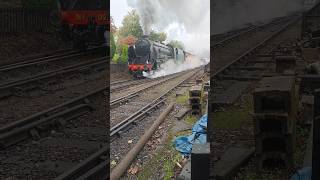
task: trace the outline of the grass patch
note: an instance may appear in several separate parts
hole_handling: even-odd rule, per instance
[[[276,180],[283,179],[285,175],[283,171],[279,170],[266,170],[256,171],[252,163],[250,166],[245,168],[239,175],[237,179],[242,180]],[[285,179],[287,179],[286,177]]]
[[[138,179],[145,180],[152,179],[155,171],[162,171],[165,176],[164,175],[164,180],[171,180],[174,175],[174,168],[177,162],[181,161],[182,157],[180,153],[177,151],[175,149],[172,142],[175,137],[172,133],[169,133],[166,142],[163,147],[157,150],[157,151],[151,160],[145,165],[144,164],[144,168],[138,175]]]
[[[214,123],[214,127],[217,128],[230,128],[232,129],[242,127],[240,126],[244,124],[242,123],[248,122],[251,118],[250,113],[250,109],[247,107],[243,108],[237,108],[226,110],[227,111],[215,112],[213,115]]]
[[[198,119],[197,117],[189,114],[187,115],[186,116],[184,119],[185,122],[191,125],[195,124]]]
[[[192,134],[192,130],[190,129],[188,130],[186,130],[177,132],[175,136],[178,137],[179,136],[183,136]]]
[[[188,95],[181,95],[183,96],[179,96],[176,98],[176,102],[179,104],[184,105],[188,105],[188,101],[189,97]]]

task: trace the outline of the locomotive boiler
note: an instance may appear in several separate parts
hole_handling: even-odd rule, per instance
[[[149,40],[147,36],[143,36],[141,39],[137,40],[135,44],[129,47],[128,52],[128,67],[129,73],[136,77],[142,77],[144,72],[148,72],[159,69],[163,63],[169,60],[173,60],[177,64],[185,61],[185,52],[179,48],[175,48],[171,46]]]

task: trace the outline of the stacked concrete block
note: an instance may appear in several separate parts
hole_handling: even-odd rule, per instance
[[[210,88],[210,81],[207,81],[204,85],[204,91],[209,92]]]
[[[196,115],[197,114],[201,114],[201,104],[202,90],[202,86],[200,85],[195,85],[197,86],[192,86],[189,92],[189,101],[191,108],[191,113]]]
[[[278,76],[276,77],[267,77],[261,80],[259,87],[255,89],[253,96],[254,102],[254,121],[256,152],[258,159],[258,167],[261,168],[266,160],[270,159],[275,160],[282,160],[286,166],[291,166],[293,162],[293,156],[295,140],[295,129],[297,110],[297,92],[295,84],[295,78],[291,76]]]
[[[279,73],[283,73],[287,71],[292,71],[294,72],[296,68],[296,64],[297,58],[294,56],[277,56],[276,58],[275,56],[276,66],[276,72]]]

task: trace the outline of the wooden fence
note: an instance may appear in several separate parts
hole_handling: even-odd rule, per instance
[[[10,33],[27,32],[47,32],[50,28],[51,27],[50,22],[50,11],[49,9],[45,9],[37,8],[39,9],[21,8],[0,8],[0,34]]]

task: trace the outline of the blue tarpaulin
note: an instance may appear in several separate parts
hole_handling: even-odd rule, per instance
[[[192,146],[195,143],[201,144],[205,144],[207,137],[206,139],[207,133],[206,135],[207,129],[207,115],[203,115],[194,125],[192,129],[192,134],[188,136],[181,136],[177,137],[174,141],[174,143],[176,150],[182,153],[183,155],[188,156],[191,154]]]
[[[304,167],[306,168],[302,168],[302,169],[297,171],[297,173],[292,176],[290,180],[311,180],[311,167]]]

